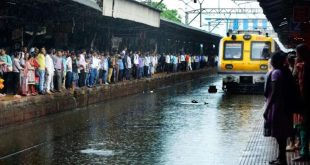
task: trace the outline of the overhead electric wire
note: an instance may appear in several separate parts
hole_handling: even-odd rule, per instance
[[[194,9],[196,9],[188,4],[192,1],[186,2],[184,1],[186,0],[178,0],[182,2],[187,6],[194,10]]]

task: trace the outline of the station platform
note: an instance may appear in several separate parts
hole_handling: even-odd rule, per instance
[[[254,128],[251,136],[246,147],[243,151],[242,155],[240,159],[239,165],[269,165],[269,160],[273,160],[277,157],[278,153],[278,149],[277,143],[274,138],[268,137],[264,137],[263,134],[263,122],[264,122],[263,118],[260,118]],[[294,151],[296,152],[287,152],[287,164],[290,165],[310,165],[310,161],[302,162],[296,162],[292,161],[293,158],[298,156],[299,155],[299,151]],[[263,116],[262,113],[261,116]]]

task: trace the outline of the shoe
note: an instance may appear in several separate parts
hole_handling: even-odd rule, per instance
[[[269,161],[269,164],[273,164],[279,161],[279,159],[274,159],[276,160]]]
[[[297,157],[292,159],[292,161],[309,161],[310,160],[309,157],[305,156],[299,156]]]
[[[281,161],[278,159],[276,160],[270,161],[269,164],[272,165],[287,165],[286,161]]]

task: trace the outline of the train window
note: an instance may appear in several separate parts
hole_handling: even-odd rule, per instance
[[[251,59],[254,60],[266,60],[270,58],[271,50],[271,43],[269,42],[252,42],[251,47]]]
[[[225,42],[224,49],[224,59],[227,60],[241,60],[243,55],[243,42]]]

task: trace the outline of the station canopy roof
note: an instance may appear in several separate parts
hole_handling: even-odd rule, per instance
[[[310,18],[310,0],[297,0],[299,1],[293,0],[258,0],[267,18],[271,23],[274,29],[278,34],[281,41],[289,47],[289,45],[293,45],[302,42],[309,42],[309,38],[310,34],[309,30]]]
[[[5,0],[0,2],[0,9],[13,9],[9,11],[11,12],[1,14],[0,10],[0,19],[5,17],[15,21],[17,24],[19,23],[27,25],[29,24],[33,25],[39,24],[45,20],[50,21],[63,22],[74,21],[78,24],[78,21],[89,22],[95,22],[97,26],[103,29],[114,28],[122,30],[128,30],[132,29],[137,30],[155,30],[159,28],[141,23],[120,18],[116,19],[112,17],[107,17],[102,15],[101,4],[94,0],[31,0],[31,2],[23,0]],[[164,28],[167,30],[169,30],[172,35],[176,35],[183,36],[187,38],[193,38],[200,39],[204,37],[210,39],[220,40],[221,36],[198,29],[184,24],[178,23],[173,22],[165,19],[160,19],[160,28]],[[147,7],[145,4],[141,6]],[[135,2],[137,4],[141,3]],[[14,26],[13,24],[9,26]],[[93,19],[86,19],[91,18]]]
[[[211,39],[216,39],[214,40],[219,41],[222,37],[222,36],[205,31],[188,25],[171,21],[163,18],[161,18],[161,27],[164,28],[168,28],[178,30],[180,31],[179,35],[184,35],[186,31],[189,32],[194,35],[194,34],[198,36],[207,37]],[[192,36],[188,36],[186,37],[190,37]]]

